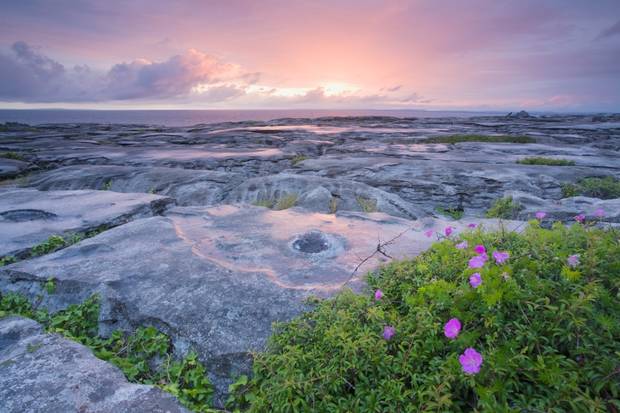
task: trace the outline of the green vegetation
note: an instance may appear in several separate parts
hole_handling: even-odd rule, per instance
[[[559,166],[574,166],[575,162],[571,160],[563,159],[558,159],[543,157],[527,157],[517,161],[518,164],[531,165],[536,165]]]
[[[0,158],[10,159],[22,161],[24,160],[24,158],[21,154],[14,152],[3,152],[5,153],[0,153]]]
[[[585,178],[576,183],[577,184],[567,183],[562,185],[562,193],[564,198],[582,195],[583,196],[594,197],[602,199],[612,199],[620,197],[620,179],[610,176],[604,177],[591,177]]]
[[[13,132],[20,131],[18,132],[27,131],[37,131],[39,130],[35,127],[29,125],[16,122],[7,122],[3,124],[0,123],[0,132]]]
[[[52,235],[45,241],[39,244],[34,246],[31,251],[31,256],[35,257],[47,254],[63,248],[69,244],[62,236],[58,235]]]
[[[512,219],[516,218],[518,213],[522,208],[518,203],[514,202],[512,197],[506,197],[497,200],[486,213],[486,218],[493,218]]]
[[[296,205],[298,199],[298,195],[293,193],[291,194],[285,194],[280,197],[275,203],[273,207],[274,210],[283,210],[288,209]]]
[[[363,211],[367,213],[377,212],[377,201],[374,199],[368,198],[361,196],[356,196],[357,203],[358,203],[362,210]]]
[[[174,360],[172,353],[172,347],[169,337],[151,326],[138,328],[133,334],[128,335],[116,330],[108,339],[98,336],[99,301],[97,296],[92,296],[80,305],[71,305],[67,309],[51,315],[44,311],[36,310],[25,297],[14,293],[0,294],[0,318],[13,314],[34,319],[45,326],[47,331],[57,333],[91,348],[96,356],[117,366],[131,382],[155,385],[176,396],[183,405],[195,412],[215,412],[210,407],[213,390],[207,377],[205,367],[199,362],[195,353],[189,353],[183,360]],[[42,345],[34,345],[27,348],[29,352],[36,352]]]
[[[105,190],[111,190],[113,182],[110,178],[103,186],[102,189]]]
[[[263,207],[269,208],[271,209],[272,208],[274,204],[274,200],[268,199],[259,199],[254,202],[253,201],[253,205]]]
[[[329,207],[330,213],[335,214],[337,211],[338,209],[339,199],[333,196],[331,197]]]
[[[291,158],[291,163],[293,166],[307,159],[308,159],[308,157],[304,155],[300,154],[298,154]]]
[[[620,281],[620,245],[617,230],[604,230],[576,224],[570,227],[559,224],[545,230],[533,221],[521,234],[505,231],[486,233],[478,230],[464,233],[461,239],[444,240],[413,260],[394,262],[369,277],[369,292],[363,296],[347,292],[320,303],[315,309],[288,323],[277,325],[266,353],[256,355],[253,379],[243,377],[229,389],[233,392],[228,408],[252,412],[471,412],[617,412],[620,408]],[[459,358],[468,347],[481,353],[482,363],[478,374],[465,374]],[[481,269],[468,268],[468,261],[477,254],[472,250],[475,245],[485,245],[490,258]],[[443,327],[453,317],[461,321],[462,328],[456,338],[448,340]],[[496,251],[507,251],[510,257],[501,265],[494,262],[491,254]],[[475,289],[467,280],[475,271],[481,275],[481,284]],[[396,334],[388,340],[382,337],[385,326],[393,326]],[[468,249],[456,249],[455,243],[468,241]],[[383,297],[378,301],[374,298],[374,290],[382,290]]]
[[[297,194],[291,193],[293,194],[285,194],[281,196],[276,200],[272,199],[257,199],[252,205],[264,207],[276,210],[282,210],[290,208],[296,205],[298,198]]]
[[[1,258],[0,259],[0,267],[11,264],[17,261],[17,260],[15,257],[11,256],[5,256]]]
[[[439,214],[446,216],[448,216],[455,220],[458,220],[462,218],[464,214],[464,210],[461,208],[450,207],[446,208],[441,207],[437,207],[436,210]]]
[[[424,143],[439,143],[452,144],[464,142],[477,142],[500,143],[535,143],[536,139],[526,136],[521,136],[501,135],[497,136],[491,135],[448,135],[446,136],[441,136],[429,137],[419,142]]]
[[[86,232],[70,234],[65,236],[57,235],[52,235],[46,240],[34,246],[27,257],[21,256],[19,258],[11,256],[7,256],[0,258],[0,267],[19,261],[19,259],[32,258],[48,254],[73,245],[85,239],[93,237],[110,228],[104,224],[94,229]]]

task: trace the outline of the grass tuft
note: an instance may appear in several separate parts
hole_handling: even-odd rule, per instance
[[[574,166],[575,162],[572,160],[562,159],[558,159],[543,157],[526,157],[528,158],[519,159],[516,163],[520,164],[529,165],[537,165],[558,166]]]
[[[496,136],[492,135],[478,135],[474,134],[470,135],[460,135],[437,136],[427,138],[419,142],[424,143],[436,143],[453,144],[465,142],[477,142],[500,143],[535,143],[536,139],[526,136],[522,136],[500,135]]]
[[[512,197],[505,197],[497,200],[486,213],[486,218],[516,219],[518,212],[522,209],[521,205],[514,202]]]
[[[562,194],[564,198],[576,196],[584,196],[605,199],[609,199],[620,198],[620,179],[610,176],[604,177],[590,177],[582,179],[575,184],[571,183],[566,183],[562,185]]]

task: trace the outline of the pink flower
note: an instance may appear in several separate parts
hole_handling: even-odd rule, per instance
[[[474,248],[474,250],[478,255],[486,253],[486,248],[482,245],[477,245]]]
[[[434,232],[431,228],[431,230],[426,230],[428,231],[424,232],[424,235],[429,238],[431,238]]]
[[[460,321],[456,318],[452,318],[445,324],[444,329],[444,333],[447,338],[451,339],[455,339],[458,335],[461,329],[461,325]]]
[[[382,291],[379,289],[378,288],[375,292],[374,297],[376,301],[378,301],[382,299],[383,295]]]
[[[463,241],[463,242],[457,244],[454,246],[458,249],[465,249],[469,246],[468,245],[467,241]]]
[[[546,212],[540,211],[538,212],[536,212],[535,216],[537,220],[542,221],[546,216],[547,215]]]
[[[444,229],[444,233],[446,237],[449,237],[453,232],[454,228],[450,226],[448,226]]]
[[[395,328],[392,326],[385,326],[383,332],[383,337],[384,339],[389,341],[395,334]]]
[[[509,253],[507,252],[494,251],[493,254],[493,258],[495,259],[496,263],[500,265],[504,263],[509,257]]]
[[[477,255],[469,260],[468,264],[470,268],[482,268],[484,265],[487,259],[483,256],[481,255]]]
[[[469,277],[469,281],[470,285],[474,288],[476,288],[481,285],[482,281],[482,279],[480,273],[474,273]]]
[[[601,208],[599,208],[595,210],[594,215],[595,217],[600,218],[604,217],[605,215],[605,211]]]
[[[477,227],[477,224],[473,223],[469,223],[471,224],[468,224],[468,228],[469,228],[473,229]]]
[[[577,254],[573,255],[572,255],[567,258],[567,264],[572,268],[573,268],[577,267],[580,263],[579,255]]]
[[[482,355],[478,353],[475,349],[471,348],[467,348],[463,354],[459,356],[459,361],[462,367],[463,371],[467,374],[477,374],[480,370],[481,365],[483,361]]]
[[[577,222],[582,223],[585,221],[585,215],[583,214],[579,214],[574,217],[574,218]]]

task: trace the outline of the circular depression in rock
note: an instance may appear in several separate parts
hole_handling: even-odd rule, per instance
[[[325,235],[320,232],[315,231],[311,232],[305,233],[299,236],[293,241],[292,245],[293,249],[300,252],[314,254],[320,253],[329,249],[330,245],[329,241]]]

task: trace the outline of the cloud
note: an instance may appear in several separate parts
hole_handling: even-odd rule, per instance
[[[611,37],[616,35],[620,35],[620,20],[610,27],[604,30],[599,34],[595,40],[599,40],[604,38]]]
[[[194,49],[187,50],[184,54],[174,56],[162,62],[155,62],[144,59],[138,59],[128,63],[115,64],[108,72],[96,72],[85,66],[76,66],[68,69],[62,64],[40,53],[35,49],[23,42],[15,42],[11,49],[12,54],[0,54],[0,76],[3,80],[0,86],[0,100],[28,102],[90,102],[145,99],[164,99],[185,97],[194,94],[204,94],[206,101],[224,100],[243,93],[244,87],[257,81],[259,77],[258,73],[244,71],[239,65],[224,62],[217,58]]]

